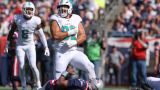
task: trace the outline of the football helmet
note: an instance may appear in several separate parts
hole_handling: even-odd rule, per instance
[[[35,7],[33,3],[28,1],[29,2],[25,2],[22,7],[22,11],[24,15],[28,18],[31,18],[35,13]]]
[[[66,17],[70,14],[72,13],[72,8],[73,10],[71,2],[69,1],[71,0],[60,0],[60,1],[57,7],[58,11],[58,13],[59,13],[61,17],[65,18]],[[64,9],[63,5],[64,6],[68,7]]]

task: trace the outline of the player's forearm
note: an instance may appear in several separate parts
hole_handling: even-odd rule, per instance
[[[66,32],[58,32],[52,35],[54,39],[59,40],[59,39],[63,39],[68,36],[68,33]]]
[[[79,45],[83,43],[86,39],[86,35],[82,35],[78,37],[77,40],[77,44]]]
[[[40,39],[45,48],[47,48],[48,47],[45,35],[44,34],[42,29],[37,30],[39,31],[39,33]]]

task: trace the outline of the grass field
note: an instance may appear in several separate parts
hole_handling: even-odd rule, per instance
[[[117,88],[111,87],[107,87],[109,88],[105,88],[102,90],[130,90],[128,88],[118,87],[120,88],[115,87]],[[0,87],[0,90],[12,90],[12,88],[10,87]],[[20,87],[18,90],[22,90]],[[31,90],[31,88],[28,88],[28,90]]]

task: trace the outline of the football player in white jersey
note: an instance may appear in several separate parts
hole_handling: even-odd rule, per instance
[[[13,33],[16,29],[18,32],[18,37],[16,45],[16,54],[19,61],[20,67],[21,84],[23,89],[23,90],[27,90],[26,87],[25,69],[25,55],[27,56],[29,63],[30,66],[33,73],[33,75],[36,81],[36,85],[35,88],[37,89],[41,88],[41,85],[39,73],[38,69],[36,65],[36,56],[35,45],[33,35],[36,30],[39,32],[39,36],[44,46],[45,52],[43,53],[47,56],[51,55],[50,54],[47,44],[45,36],[41,27],[41,19],[39,17],[35,16],[34,15],[35,11],[35,7],[33,3],[31,2],[25,2],[22,7],[22,14],[16,15],[14,15],[13,22],[11,26],[11,29],[8,36],[6,47],[6,53],[7,51],[7,46],[9,42],[12,38]]]
[[[58,14],[52,15],[50,19],[51,19],[50,28],[51,26],[51,32],[52,36],[56,43],[55,42],[56,58],[56,73],[55,78],[58,79],[63,71],[65,71],[68,64],[70,63],[75,67],[82,70],[86,71],[88,73],[89,77],[90,80],[96,83],[97,82],[95,73],[94,69],[94,65],[93,65],[85,54],[77,49],[77,45],[78,45],[82,43],[86,40],[86,35],[82,24],[82,20],[80,16],[75,14],[72,14],[72,6],[69,0],[60,0],[58,7],[57,5],[58,10]]]

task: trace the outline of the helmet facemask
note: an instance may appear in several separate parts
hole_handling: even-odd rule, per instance
[[[69,0],[61,0],[59,3],[58,7],[57,5],[58,10],[58,14],[62,17],[64,18],[71,14],[72,12],[72,5]]]
[[[32,18],[30,17],[34,16],[34,9],[29,7],[25,8],[24,8],[23,12],[24,10],[24,15],[28,18]]]
[[[64,18],[68,16],[69,15],[68,11],[69,7],[65,5],[64,6],[60,6],[58,9],[58,12],[60,16]]]
[[[23,13],[25,17],[30,18],[33,16],[34,16],[35,12],[35,7],[33,3],[31,2],[27,2],[23,5],[22,10],[23,8]]]

